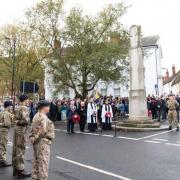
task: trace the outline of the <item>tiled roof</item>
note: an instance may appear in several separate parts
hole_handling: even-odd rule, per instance
[[[176,74],[176,75],[172,82],[172,86],[180,82],[180,72],[179,70]]]
[[[176,74],[171,76],[167,79],[163,81],[163,85],[165,85],[171,82],[172,84],[173,85],[174,85],[179,82],[180,82],[180,72],[179,70]]]

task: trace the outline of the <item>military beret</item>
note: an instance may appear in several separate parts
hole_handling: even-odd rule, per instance
[[[4,108],[6,108],[10,106],[14,106],[13,105],[11,101],[5,101],[4,104]]]
[[[44,107],[50,106],[50,105],[49,101],[43,100],[39,101],[39,102],[37,106],[37,109],[40,109]]]
[[[24,94],[19,97],[20,102],[22,102],[28,99],[28,96]]]

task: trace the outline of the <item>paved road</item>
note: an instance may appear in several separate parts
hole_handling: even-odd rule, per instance
[[[78,130],[78,126],[76,131],[77,133],[73,135],[69,135],[65,133],[65,126],[61,125],[56,125],[56,139],[52,146],[50,167],[49,174],[49,180],[119,180],[117,179],[126,180],[180,180],[180,132],[172,131],[151,132],[141,133],[130,133],[118,132],[116,138],[114,138],[114,132],[110,131],[101,133],[100,131],[94,134],[90,134],[86,132],[82,135]],[[12,171],[11,167],[6,169],[0,169],[0,179],[13,180],[12,175]],[[27,169],[31,171],[32,161],[32,148],[27,143],[26,162]],[[11,157],[12,145],[11,140],[13,135],[11,135],[8,145],[8,156]]]

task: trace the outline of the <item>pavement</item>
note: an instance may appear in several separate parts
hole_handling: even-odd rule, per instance
[[[89,133],[88,131],[84,133],[79,132],[79,126],[75,127],[77,133],[70,135],[67,134],[65,124],[57,123],[56,126],[56,137],[51,149],[51,157],[49,171],[49,180],[124,180],[180,180],[180,132],[176,132],[174,128],[172,131],[148,132],[117,132],[116,137],[114,137],[114,131],[101,131],[100,129],[95,133]],[[27,170],[31,171],[33,154],[31,146],[27,142],[27,146],[25,159]],[[15,180],[12,176],[12,167],[4,169],[0,169],[0,179]],[[12,139],[13,129],[11,129],[8,145],[8,159],[11,160],[12,144]],[[32,179],[30,178],[26,180]]]

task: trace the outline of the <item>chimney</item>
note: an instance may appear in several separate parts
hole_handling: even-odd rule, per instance
[[[169,79],[169,71],[167,69],[166,74],[166,79]]]
[[[174,64],[172,67],[172,75],[174,76],[176,73],[176,69]]]

